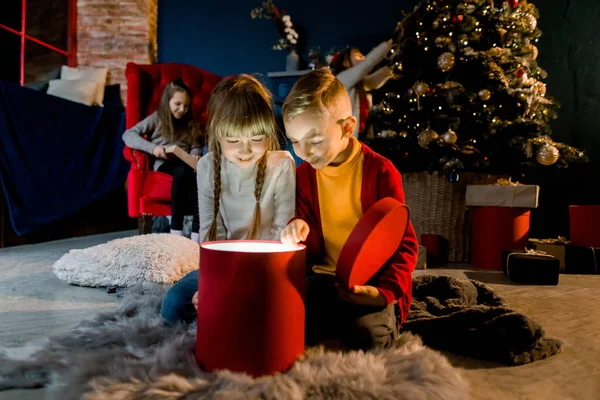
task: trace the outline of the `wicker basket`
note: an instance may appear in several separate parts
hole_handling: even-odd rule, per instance
[[[406,203],[410,210],[411,220],[419,240],[421,234],[439,234],[448,241],[448,261],[457,262],[468,262],[470,247],[470,220],[465,203],[466,184],[489,184],[497,181],[498,177],[493,175],[460,173],[460,183],[450,183],[444,176],[440,176],[437,172],[430,174],[426,172],[403,173],[402,177]]]

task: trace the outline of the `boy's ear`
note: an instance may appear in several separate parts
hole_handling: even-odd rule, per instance
[[[356,125],[357,121],[355,117],[353,116],[349,116],[341,121],[340,125],[341,125],[343,137],[346,138],[352,136],[354,132]]]

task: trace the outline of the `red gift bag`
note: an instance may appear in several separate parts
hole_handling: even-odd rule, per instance
[[[530,224],[530,210],[521,208],[497,207],[481,207],[473,209],[472,216],[472,230],[471,263],[474,267],[485,269],[502,270],[502,250],[509,249],[523,249],[527,246]]]
[[[569,205],[570,225],[570,243],[575,246],[590,247],[600,247],[600,205]]]

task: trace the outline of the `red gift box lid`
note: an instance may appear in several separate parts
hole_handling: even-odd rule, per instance
[[[397,251],[407,229],[409,220],[409,210],[407,206],[392,198],[388,197],[380,200],[371,207],[362,217],[352,231],[340,253],[336,269],[336,275],[341,285],[349,290],[356,285],[365,285],[378,271]]]

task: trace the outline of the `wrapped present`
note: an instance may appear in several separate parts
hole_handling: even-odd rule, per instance
[[[418,256],[417,260],[416,269],[427,269],[427,249],[423,246],[419,245],[418,250]]]
[[[511,281],[521,283],[541,285],[557,285],[559,281],[560,263],[558,259],[544,252],[531,249],[523,250],[502,250],[503,272]]]
[[[533,185],[524,185],[508,180],[500,179],[495,185],[467,185],[466,194],[466,206],[486,206],[505,207],[528,208],[537,208],[539,195],[539,186]]]
[[[576,274],[599,274],[600,263],[598,259],[600,256],[600,247],[590,247],[576,246],[568,243],[565,247],[565,265],[567,273]]]
[[[560,271],[565,273],[565,255],[566,251],[565,246],[567,242],[566,238],[559,236],[558,238],[544,239],[529,238],[529,247],[537,250],[542,251],[555,257],[560,260]]]

